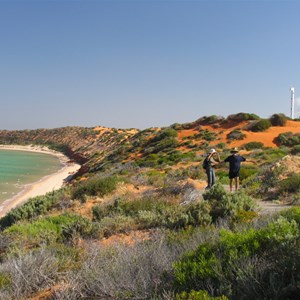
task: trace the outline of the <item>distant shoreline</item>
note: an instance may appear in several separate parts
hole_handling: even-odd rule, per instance
[[[23,190],[12,198],[6,200],[0,204],[0,218],[6,215],[9,211],[18,206],[24,203],[29,199],[40,195],[44,195],[49,192],[56,190],[60,188],[64,185],[64,180],[69,176],[74,174],[80,169],[81,165],[70,161],[70,159],[62,153],[55,151],[43,146],[27,145],[29,146],[9,145],[0,145],[0,150],[6,150],[25,151],[48,154],[52,155],[58,158],[62,164],[62,168],[56,172],[43,177],[38,181],[31,184],[25,185]]]

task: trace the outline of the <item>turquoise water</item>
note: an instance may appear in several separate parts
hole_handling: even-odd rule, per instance
[[[45,176],[54,173],[59,170],[62,166],[58,158],[52,155],[40,153],[24,151],[6,150],[0,150],[0,202],[12,198],[22,190],[26,184],[28,184],[36,182]]]

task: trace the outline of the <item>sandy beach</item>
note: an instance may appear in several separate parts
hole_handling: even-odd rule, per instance
[[[2,217],[6,214],[12,209],[22,204],[28,200],[28,199],[36,196],[43,195],[54,190],[56,190],[62,187],[66,178],[75,173],[79,170],[81,166],[76,163],[70,162],[69,163],[70,159],[61,153],[50,149],[46,147],[32,146],[4,145],[0,145],[0,149],[7,150],[26,151],[42,153],[49,154],[56,156],[60,161],[62,165],[61,169],[55,173],[47,175],[38,181],[32,184],[26,185],[22,191],[12,198],[7,200],[0,204],[0,217]]]

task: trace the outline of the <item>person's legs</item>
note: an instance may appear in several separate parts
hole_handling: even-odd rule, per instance
[[[214,170],[211,168],[207,168],[206,171],[207,177],[207,181],[208,183],[207,188],[211,188],[214,183]]]
[[[215,177],[215,172],[213,168],[211,168],[211,185],[212,187],[215,183],[216,178]]]
[[[207,187],[205,188],[210,188],[211,187],[211,183],[210,172],[209,168],[206,169],[207,179]]]
[[[230,192],[232,192],[233,188],[233,178],[230,178]]]
[[[236,177],[235,180],[235,184],[236,192],[239,188],[239,177]]]

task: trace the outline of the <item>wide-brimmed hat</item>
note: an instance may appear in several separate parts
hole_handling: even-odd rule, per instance
[[[209,155],[210,154],[216,153],[216,150],[214,149],[210,149],[209,151]]]
[[[238,153],[239,151],[240,150],[236,147],[234,147],[231,151],[231,153]]]

